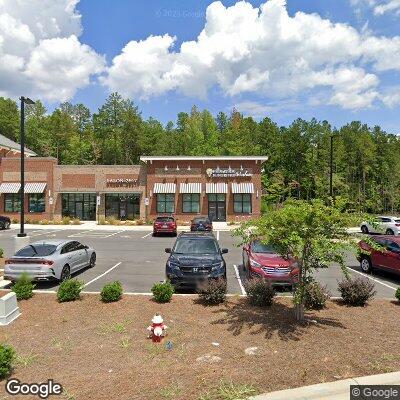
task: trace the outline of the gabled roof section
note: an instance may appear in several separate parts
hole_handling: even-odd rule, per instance
[[[0,149],[12,150],[13,151],[20,153],[20,144],[0,134]],[[29,149],[25,147],[25,155],[28,156],[36,156],[36,153]]]

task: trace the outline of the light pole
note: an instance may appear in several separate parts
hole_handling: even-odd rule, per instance
[[[20,98],[21,104],[20,108],[21,108],[20,132],[21,160],[20,172],[21,172],[20,178],[21,182],[20,197],[20,233],[16,236],[20,237],[24,237],[27,235],[24,231],[24,220],[25,216],[24,209],[24,196],[25,192],[24,191],[25,181],[24,177],[25,161],[25,127],[25,104],[31,105],[34,104],[34,101],[27,97],[21,96]]]

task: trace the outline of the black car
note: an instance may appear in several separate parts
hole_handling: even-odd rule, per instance
[[[191,231],[212,231],[213,228],[211,220],[207,217],[195,217],[191,222]]]
[[[10,218],[5,216],[0,216],[0,229],[8,229],[10,228],[11,222]]]
[[[182,232],[177,238],[173,248],[166,248],[165,252],[170,254],[166,266],[166,276],[175,287],[189,287],[196,288],[199,282],[209,279],[226,278],[226,263],[222,255],[228,253],[228,249],[220,249],[218,242],[212,233],[206,232]]]

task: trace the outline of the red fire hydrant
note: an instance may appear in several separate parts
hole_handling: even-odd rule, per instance
[[[162,338],[164,337],[165,331],[168,327],[163,323],[163,319],[161,315],[157,313],[152,319],[152,323],[147,329],[149,332],[149,337],[151,337],[153,342],[157,343],[161,342]]]

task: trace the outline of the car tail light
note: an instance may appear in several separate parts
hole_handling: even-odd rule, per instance
[[[24,260],[22,259],[7,259],[6,261],[5,259],[5,264],[39,264],[43,265],[52,266],[54,263],[55,262],[51,260],[37,259],[39,260],[29,259]]]
[[[400,223],[396,223],[395,225],[396,227],[400,227]]]

